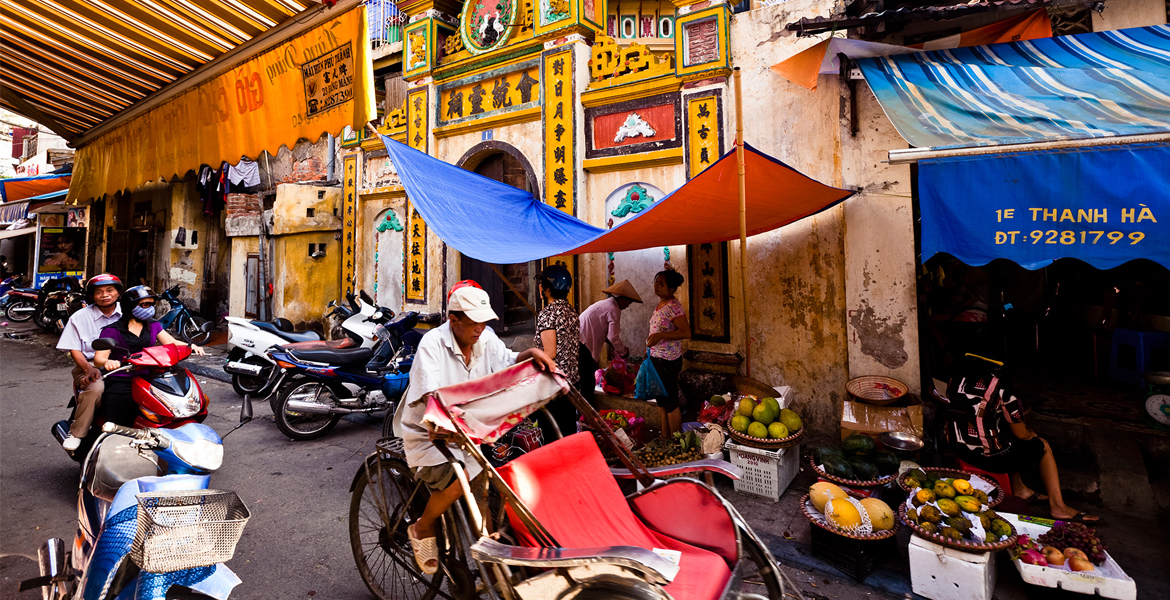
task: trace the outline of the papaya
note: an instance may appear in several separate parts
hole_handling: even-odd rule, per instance
[[[847,453],[858,455],[868,455],[875,451],[877,447],[876,441],[872,438],[866,435],[854,433],[848,436],[842,441],[841,448]]]
[[[937,498],[933,490],[927,489],[921,489],[915,494],[915,498],[924,504],[935,502]]]
[[[988,496],[983,490],[975,489],[971,495],[979,501],[980,503],[985,505],[988,504]]]
[[[908,475],[913,478],[920,482],[924,482],[928,479],[927,475],[924,471],[919,468],[915,468],[908,471]]]
[[[855,474],[855,479],[863,481],[872,481],[880,478],[877,467],[869,460],[865,457],[859,455],[848,458],[848,462],[852,468]]]
[[[980,519],[982,528],[986,531],[990,529],[991,523],[991,519],[988,515],[989,511],[979,512],[976,516]]]
[[[938,533],[944,537],[951,539],[955,541],[962,541],[962,534],[957,530],[951,527],[944,526],[940,526]]]
[[[937,502],[938,509],[944,514],[951,517],[957,517],[962,513],[955,501],[947,498],[940,498]]]
[[[932,522],[924,521],[919,524],[919,527],[924,531],[928,533],[935,534],[939,533],[938,525]]]
[[[909,521],[916,523],[920,520],[916,509],[912,507],[907,507],[905,513],[906,511],[906,516]]]
[[[958,495],[968,496],[972,495],[974,488],[968,480],[960,479],[956,479],[952,484]]]
[[[943,517],[939,510],[935,507],[931,505],[925,505],[918,510],[919,519],[924,522],[928,522],[937,524],[941,522]]]
[[[911,490],[922,487],[922,485],[919,480],[911,476],[907,477],[903,480],[907,487],[909,487]]]
[[[955,498],[954,499],[959,508],[965,512],[972,513],[977,513],[982,507],[982,505],[976,498],[969,496],[962,495]]]

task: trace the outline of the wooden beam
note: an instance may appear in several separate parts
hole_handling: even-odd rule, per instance
[[[26,117],[44,125],[71,144],[77,139],[77,134],[73,133],[64,127],[59,121],[32,105],[9,86],[0,87],[0,98],[14,107],[16,111]]]

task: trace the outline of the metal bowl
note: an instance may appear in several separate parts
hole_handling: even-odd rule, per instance
[[[1158,372],[1148,372],[1143,375],[1143,378],[1151,385],[1159,386],[1170,385],[1170,372],[1164,371],[1160,371]]]
[[[881,433],[878,437],[879,441],[887,447],[895,451],[908,452],[916,452],[920,450],[924,447],[924,442],[919,437],[909,433],[891,431]]]

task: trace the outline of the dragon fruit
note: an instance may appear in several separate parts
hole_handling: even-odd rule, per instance
[[[1038,551],[1033,549],[1029,549],[1020,554],[1019,558],[1023,563],[1028,564],[1048,567],[1048,563],[1044,556]]]

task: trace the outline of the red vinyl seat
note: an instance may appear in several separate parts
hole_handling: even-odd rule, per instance
[[[715,553],[686,544],[650,530],[634,514],[611,473],[591,433],[576,434],[537,449],[510,462],[499,469],[499,473],[562,548],[578,548],[628,546],[676,550],[682,553],[678,576],[664,589],[677,600],[712,600],[720,597],[731,575],[727,562]],[[519,520],[510,514],[512,524],[522,545],[536,546]]]

